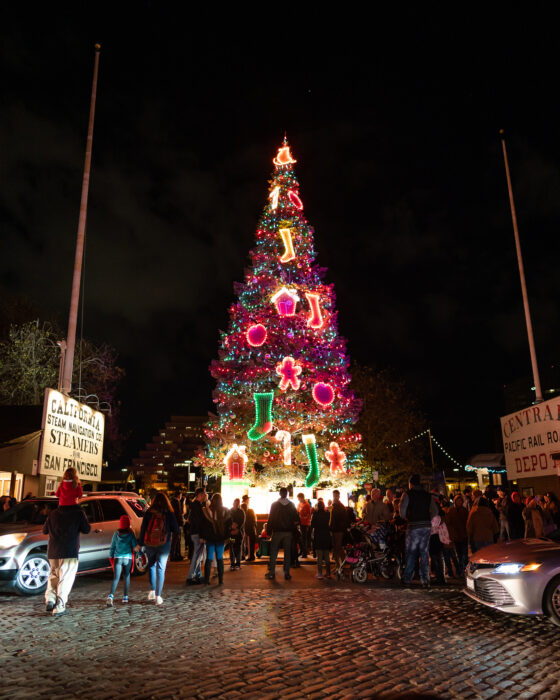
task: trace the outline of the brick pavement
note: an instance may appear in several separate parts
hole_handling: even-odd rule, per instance
[[[294,571],[290,583],[281,576],[273,583],[264,580],[265,566],[246,566],[239,572],[226,572],[224,587],[184,587],[187,563],[170,564],[162,608],[146,601],[147,577],[133,579],[129,606],[117,603],[113,609],[104,608],[110,575],[78,577],[71,598],[70,614],[56,620],[45,614],[42,599],[0,594],[3,628],[0,644],[0,697],[21,698],[198,698],[347,698],[390,697],[391,693],[432,692],[443,698],[542,698],[548,700],[560,698],[560,630],[543,619],[510,616],[481,607],[463,595],[457,585],[425,592],[419,588],[405,589],[383,582],[370,582],[364,585],[314,579],[315,567],[309,565]]]

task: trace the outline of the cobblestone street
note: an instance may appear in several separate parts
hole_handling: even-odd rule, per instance
[[[42,597],[24,598],[9,594],[0,595],[3,625],[1,641],[1,696],[13,698],[236,698],[362,698],[408,692],[432,692],[443,698],[560,698],[560,629],[543,619],[510,616],[479,606],[462,594],[458,585],[424,591],[375,582],[364,585],[315,580],[316,567],[307,565],[295,571],[290,583],[281,576],[274,582],[264,581],[265,566],[246,566],[238,572],[226,571],[224,587],[184,587],[187,563],[169,564],[162,608],[147,602],[148,577],[132,579],[131,602],[125,607],[117,597],[114,609],[104,607],[110,575],[78,577],[71,596],[69,614],[55,620],[45,613]]]

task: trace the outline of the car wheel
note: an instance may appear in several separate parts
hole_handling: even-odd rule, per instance
[[[368,578],[368,574],[366,565],[362,564],[354,568],[352,572],[352,577],[354,582],[362,584],[366,582]]]
[[[148,566],[148,557],[145,551],[139,550],[135,555],[135,562],[134,569],[132,573],[135,577],[146,573]]]
[[[46,554],[39,552],[28,555],[18,572],[16,577],[14,586],[17,592],[23,595],[35,595],[43,593],[46,589],[50,572],[50,565]]]
[[[544,607],[550,620],[556,625],[560,627],[560,576],[556,576],[549,582],[544,595]]]

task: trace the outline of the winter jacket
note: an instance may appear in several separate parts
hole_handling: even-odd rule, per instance
[[[190,535],[200,535],[200,531],[202,526],[203,518],[203,504],[196,498],[192,500],[190,505],[189,526]]]
[[[467,535],[475,542],[493,542],[494,535],[498,533],[499,529],[497,521],[489,506],[479,504],[472,507],[467,520]]]
[[[455,543],[456,542],[462,543],[467,541],[467,530],[466,525],[468,516],[468,512],[464,506],[451,506],[448,510],[445,516],[445,523],[447,526],[451,542]]]
[[[124,532],[117,530],[113,536],[110,549],[110,558],[132,559],[132,552],[137,544],[136,537],[132,531],[128,531]]]
[[[200,537],[210,544],[222,544],[230,538],[231,533],[232,519],[229,511],[223,507],[219,513],[214,513],[209,506],[205,506],[202,510],[203,519],[201,525]]]
[[[299,516],[301,526],[308,526],[311,524],[312,514],[312,510],[310,505],[307,501],[298,502],[297,509],[298,514]]]
[[[374,525],[379,521],[389,521],[391,518],[391,512],[389,506],[381,500],[375,501],[372,500],[366,504],[364,519],[365,520],[372,525]]]
[[[256,516],[254,510],[248,508],[242,504],[241,508],[242,508],[245,513],[245,531],[247,535],[256,536],[256,527],[257,523]]]
[[[329,512],[325,510],[320,511],[314,512],[311,521],[311,528],[314,548],[317,550],[330,550],[332,547],[332,542],[329,524],[330,516]]]
[[[181,500],[175,496],[171,498],[170,502],[179,527],[183,525],[182,504]]]
[[[523,511],[523,517],[526,521],[524,538],[540,538],[544,537],[543,520],[540,510],[536,507],[526,507]]]
[[[232,508],[229,512],[232,522],[232,534],[239,534],[242,536],[244,535],[244,528],[246,516],[244,510],[240,507],[236,509]],[[234,522],[237,528],[237,533],[233,532],[236,528],[233,526]]]
[[[348,526],[348,516],[346,507],[339,501],[333,503],[330,515],[330,529],[332,533],[345,532]]]
[[[166,542],[161,545],[169,543],[171,538],[172,533],[176,533],[179,531],[177,521],[174,513],[170,511],[166,511],[165,514],[167,537]],[[140,531],[139,542],[140,546],[144,546],[146,530],[150,520],[155,514],[160,514],[155,511],[148,509],[144,515]]]
[[[270,536],[274,532],[293,532],[299,523],[299,517],[295,505],[287,498],[280,498],[272,504],[269,515],[267,530]]]
[[[509,506],[508,519],[510,527],[510,535],[511,539],[520,539],[524,537],[525,525],[523,514],[524,506],[520,503],[516,503],[512,501]]]
[[[65,479],[60,484],[56,492],[56,497],[59,497],[59,506],[68,506],[77,505],[78,499],[82,497],[83,493],[81,484],[74,485],[74,481],[70,479]]]
[[[80,533],[86,534],[90,532],[91,527],[82,508],[76,504],[71,506],[60,506],[50,512],[43,527],[43,533],[49,535],[47,555],[49,559],[55,559],[78,558]]]

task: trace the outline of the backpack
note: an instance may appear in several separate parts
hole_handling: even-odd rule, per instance
[[[145,545],[151,547],[159,547],[167,541],[167,534],[166,518],[165,514],[153,511],[145,532],[144,543]]]

